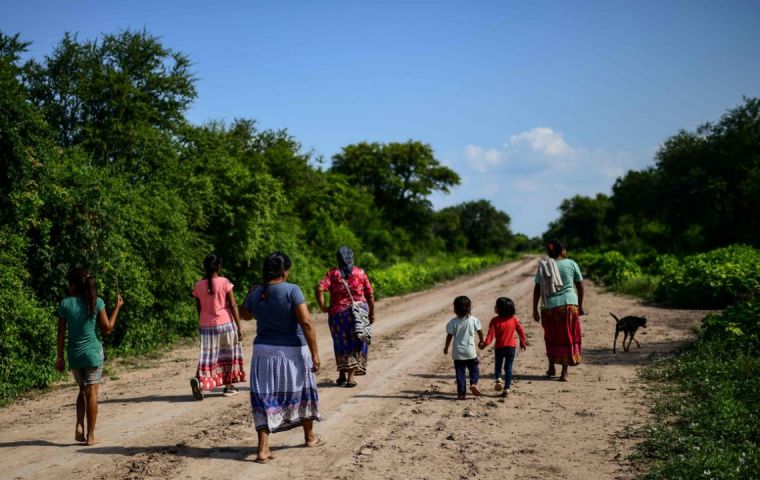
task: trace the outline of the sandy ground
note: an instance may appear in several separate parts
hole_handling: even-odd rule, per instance
[[[318,376],[322,421],[315,428],[329,443],[320,448],[304,448],[300,429],[273,435],[271,442],[277,459],[265,465],[255,464],[255,439],[246,384],[238,396],[226,398],[215,392],[200,403],[192,399],[188,381],[196,369],[197,347],[181,347],[139,369],[118,368],[100,385],[99,444],[88,448],[73,442],[76,392],[73,383],[0,410],[0,478],[5,479],[235,479],[242,478],[313,479],[601,479],[632,478],[638,468],[625,460],[632,445],[625,428],[646,422],[647,397],[636,373],[640,367],[669,352],[687,339],[705,312],[656,308],[587,285],[587,316],[583,317],[583,364],[570,370],[569,384],[543,378],[546,367],[541,327],[531,319],[530,309],[536,258],[525,258],[421,293],[379,301],[368,374],[354,390],[336,387],[332,347],[325,315],[315,316],[323,367]],[[452,361],[442,353],[446,323],[451,317],[451,301],[461,293],[473,299],[474,313],[487,328],[497,296],[513,297],[531,345],[517,356],[512,396],[502,403],[493,390],[493,350],[480,352],[483,397],[456,402]],[[647,315],[650,328],[637,334],[643,347],[611,354],[614,325],[609,313]],[[249,360],[255,324],[246,323],[246,356]]]

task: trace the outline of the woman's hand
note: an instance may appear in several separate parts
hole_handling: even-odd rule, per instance
[[[124,303],[123,299],[121,295],[117,295],[116,300],[116,308],[120,308]]]
[[[540,322],[541,318],[539,313],[538,310],[533,310],[533,317],[534,321],[539,322]]]
[[[369,322],[370,324],[374,324],[375,320],[375,319],[374,315],[371,315],[367,318],[369,318]]]
[[[579,305],[579,316],[587,315],[586,314],[586,313],[581,305],[580,307]]]
[[[57,356],[55,367],[59,372],[63,372],[65,368],[65,362],[62,356]]]
[[[319,307],[322,313],[328,313],[329,311],[329,307],[325,305],[321,304]]]
[[[448,347],[449,346],[445,347],[443,351],[444,355],[448,355]]]
[[[313,373],[317,373],[320,369],[321,364],[320,359],[318,354],[312,354],[312,361],[313,365],[311,370]]]
[[[237,332],[238,340],[242,342],[244,337],[241,329],[238,325],[237,328]]]
[[[479,343],[478,347],[482,350],[486,348],[487,344],[486,346],[485,342],[479,342]]]

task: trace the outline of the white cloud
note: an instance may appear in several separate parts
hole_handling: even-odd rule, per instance
[[[563,134],[547,127],[540,127],[509,136],[509,140],[500,147],[494,148],[472,144],[450,155],[448,163],[462,175],[462,184],[449,195],[434,195],[434,205],[438,208],[484,197],[511,216],[513,231],[536,235],[542,233],[550,221],[557,217],[557,208],[564,199],[576,195],[592,196],[600,192],[609,193],[616,178],[625,174],[628,170],[644,168],[652,163],[652,152],[645,147],[639,151],[590,149],[577,145],[571,145],[564,139]]]
[[[498,166],[503,162],[503,154],[498,150],[492,148],[488,149],[475,145],[467,145],[464,150],[465,155],[471,165],[477,170],[483,172]]]
[[[510,145],[527,145],[533,150],[540,153],[554,157],[573,157],[577,151],[563,139],[563,134],[547,127],[538,127],[531,130],[510,136]]]

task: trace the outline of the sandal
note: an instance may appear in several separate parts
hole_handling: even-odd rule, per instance
[[[239,392],[237,388],[233,385],[228,386],[230,387],[225,387],[222,394],[225,397],[230,397],[238,394]]]
[[[261,464],[265,464],[276,458],[275,455],[271,454],[266,458],[256,458],[254,461],[257,463]]]
[[[344,377],[338,377],[338,379],[336,379],[336,384],[339,386],[345,386],[347,382],[346,378]]]
[[[327,443],[321,435],[317,435],[317,441],[312,444],[306,443],[305,442],[305,447],[310,448],[320,447],[326,444]]]
[[[357,386],[358,384],[357,382],[353,381],[349,382],[347,381],[344,386],[346,387],[344,388],[353,388]]]
[[[198,378],[191,378],[190,383],[193,395],[196,400],[203,400],[204,396]]]

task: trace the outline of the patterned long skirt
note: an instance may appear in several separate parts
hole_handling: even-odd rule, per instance
[[[355,368],[355,375],[365,375],[367,370],[368,349],[368,345],[364,342],[358,339],[355,333],[354,319],[350,307],[338,313],[328,315],[328,323],[333,341],[333,345],[337,368],[339,372],[344,372]],[[366,303],[361,305],[366,309]]]
[[[550,309],[541,311],[541,321],[544,331],[544,337],[547,356],[550,362],[562,364],[566,361],[568,365],[575,366],[581,364],[581,326],[578,307],[574,305],[564,305]]]
[[[246,381],[246,374],[244,370],[242,348],[238,340],[236,326],[231,322],[216,326],[201,326],[199,330],[201,343],[199,361],[196,376],[199,380],[202,390],[211,390],[220,386]]]
[[[321,420],[318,409],[318,395],[315,377],[312,371],[311,355],[307,346],[283,346],[260,344],[254,344],[250,373],[250,396],[255,430],[265,429],[274,432],[286,430],[300,426],[306,420]]]

